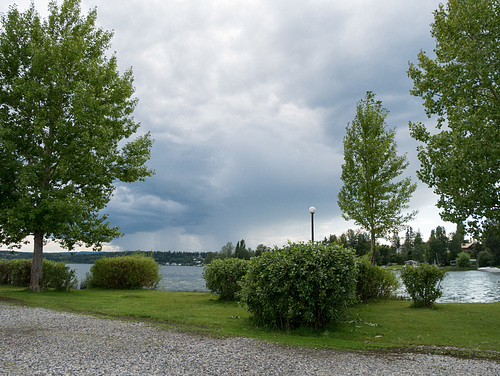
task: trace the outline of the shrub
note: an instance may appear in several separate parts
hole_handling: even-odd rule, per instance
[[[23,259],[14,259],[0,262],[0,282],[3,284],[7,284],[19,287],[24,287],[29,286],[31,274],[31,260]]]
[[[11,260],[12,263],[10,271],[10,282],[13,286],[24,287],[29,286],[30,281],[31,277],[31,270],[32,260],[20,259],[16,260]]]
[[[458,254],[457,259],[457,266],[460,267],[470,267],[471,265],[470,258],[469,254],[465,253],[466,252],[462,252]]]
[[[151,257],[147,257],[139,255],[134,255],[130,256],[124,256],[109,258],[103,258],[96,261],[87,274],[88,287],[96,287],[118,289],[126,289],[149,288],[153,289],[156,288],[161,279],[158,263]]]
[[[414,307],[431,307],[434,303],[442,294],[440,284],[445,275],[445,271],[434,265],[426,264],[422,264],[416,267],[406,265],[401,272],[401,278],[405,286],[408,293],[412,299]]]
[[[399,287],[399,283],[397,277],[391,270],[372,264],[370,260],[369,256],[363,256],[357,260],[358,272],[356,291],[357,297],[359,301],[364,302],[375,299],[391,297]]]
[[[56,262],[48,260],[43,260],[43,282],[44,288],[53,288],[57,290],[68,290],[72,287],[76,285],[77,281],[76,277],[76,273],[73,269],[72,271],[69,266],[66,266],[64,262]]]
[[[204,266],[203,277],[206,282],[206,287],[212,292],[218,294],[221,300],[236,300],[236,295],[240,290],[240,282],[246,273],[248,268],[248,261],[246,260],[235,258],[227,258],[225,259],[215,259],[209,264]]]
[[[76,282],[75,271],[71,269],[62,262],[56,262],[48,260],[43,260],[42,269],[43,267],[43,277],[42,284],[44,289],[51,288],[62,290],[70,289]],[[8,284],[19,287],[25,287],[29,286],[31,275],[31,270],[32,260],[22,259],[18,259],[0,262],[0,284]]]
[[[10,271],[9,262],[7,261],[0,261],[0,285],[5,285],[10,283],[9,280],[9,273],[10,275],[9,269]]]
[[[241,300],[245,303],[257,322],[261,324],[288,329],[303,325],[320,328],[333,321],[340,319],[342,314],[347,307],[355,302],[357,271],[354,252],[343,248],[337,244],[305,243],[291,243],[281,249],[276,248],[250,260],[248,272],[242,281]]]

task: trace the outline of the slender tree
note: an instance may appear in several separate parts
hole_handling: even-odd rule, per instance
[[[106,216],[100,212],[111,199],[115,181],[132,182],[144,179],[153,173],[145,165],[150,156],[152,142],[149,133],[127,141],[138,130],[139,124],[131,117],[137,101],[133,96],[134,89],[131,69],[119,75],[116,57],[107,53],[113,34],[96,26],[96,9],[92,10],[85,16],[80,15],[80,0],[64,0],[60,8],[54,0],[49,3],[49,18],[42,21],[33,4],[24,12],[20,12],[14,4],[1,18],[0,41],[0,243],[19,247],[28,236],[35,237],[30,289],[39,292],[42,284],[43,245],[46,238],[58,241],[62,247],[70,249],[82,244],[100,251],[103,243],[121,235],[117,227],[110,227]]]
[[[458,224],[457,227],[456,231],[452,235],[451,240],[449,243],[449,259],[452,260],[456,260],[457,256],[462,250],[461,246],[464,241],[465,236],[465,232],[464,225],[462,224]]]
[[[402,210],[408,208],[407,204],[416,188],[409,177],[395,181],[403,172],[408,165],[406,156],[398,156],[394,130],[387,130],[385,121],[388,111],[383,107],[381,102],[375,100],[375,95],[371,92],[367,92],[365,99],[358,103],[355,119],[346,128],[346,135],[344,139],[344,158],[345,162],[342,166],[342,179],[344,184],[338,196],[338,204],[343,213],[344,220],[352,220],[370,233],[371,247],[371,259],[374,264],[376,260],[375,249],[376,239],[387,235],[397,228],[401,227],[415,216],[417,212],[401,215]]]
[[[242,241],[237,242],[237,244],[235,248],[234,255],[235,258],[244,259],[250,259],[250,253],[248,249],[246,248],[246,244],[244,239],[240,240]]]
[[[424,260],[425,255],[426,251],[426,245],[424,241],[423,240],[421,233],[418,231],[415,236],[414,242],[413,253],[413,259],[419,262],[423,262]]]
[[[411,136],[424,144],[419,149],[420,169],[418,173],[419,178],[430,186],[439,197],[438,206],[441,210],[441,217],[448,222],[468,224],[466,229],[479,237],[485,219],[500,221],[500,67],[498,62],[500,54],[500,2],[496,0],[449,0],[446,5],[441,4],[434,14],[431,34],[436,39],[435,58],[431,58],[422,50],[418,56],[418,64],[410,64],[408,74],[415,84],[410,93],[423,98],[426,112],[429,117],[437,116],[436,131],[430,133],[422,123],[410,124]]]
[[[434,230],[432,230],[428,243],[428,252],[427,261],[430,263],[436,263],[442,265],[446,263],[446,257],[448,249],[448,239],[446,235],[446,231],[444,227],[439,226]]]

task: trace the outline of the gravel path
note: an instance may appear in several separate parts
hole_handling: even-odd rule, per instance
[[[216,339],[179,333],[142,323],[103,319],[87,316],[5,304],[0,302],[0,375],[217,375],[446,375],[500,375],[500,364],[495,362],[459,359],[442,356],[413,354],[377,356],[329,350],[298,349],[242,338]]]

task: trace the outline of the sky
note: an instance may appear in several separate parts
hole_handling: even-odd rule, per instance
[[[444,225],[448,233],[456,230],[454,225],[441,221],[434,192],[418,180],[417,142],[409,135],[408,121],[421,121],[433,128],[436,120],[426,118],[421,98],[411,97],[412,81],[407,77],[408,61],[417,62],[417,55],[421,49],[432,55],[435,43],[430,34],[433,12],[438,6],[438,0],[316,0],[300,1],[270,0],[83,0],[82,11],[97,7],[99,27],[115,32],[110,51],[115,51],[121,73],[132,66],[138,104],[133,116],[141,124],[140,133],[150,132],[155,140],[149,165],[157,174],[143,182],[118,184],[114,196],[105,210],[111,224],[119,227],[125,235],[105,245],[105,250],[186,251],[217,251],[228,242],[235,244],[243,238],[251,249],[259,245],[280,246],[290,241],[309,241],[311,236],[310,206],[315,206],[315,240],[359,228],[351,221],[345,221],[337,204],[337,196],[342,186],[343,142],[346,126],[354,119],[356,106],[368,91],[373,91],[389,111],[387,126],[395,129],[399,153],[406,154],[410,164],[402,176],[410,176],[418,185],[407,211],[418,210],[419,214],[409,225],[427,240],[433,228]],[[47,16],[47,1],[34,0],[35,6],[42,16]],[[19,10],[26,10],[30,0],[16,0]],[[48,243],[44,251],[60,251],[56,244]],[[3,1],[0,12],[8,11]],[[33,251],[30,244],[22,250]]]

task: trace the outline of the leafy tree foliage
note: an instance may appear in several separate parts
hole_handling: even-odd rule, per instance
[[[325,237],[323,241],[324,244],[334,244],[336,243],[342,245],[344,248],[353,249],[355,250],[357,256],[361,256],[365,255],[369,253],[371,249],[370,234],[364,231],[360,230],[354,231],[353,229],[349,229],[344,233],[343,233],[338,237],[335,235],[331,235],[327,238]]]
[[[403,257],[405,259],[413,259],[414,243],[415,238],[416,234],[414,232],[412,227],[408,226],[405,235],[405,240],[402,247]]]
[[[417,232],[414,239],[413,244],[413,250],[412,259],[419,262],[423,262],[425,258],[426,250],[427,252],[427,247],[424,241],[420,232]]]
[[[477,266],[480,267],[485,267],[492,266],[494,261],[494,257],[492,253],[487,250],[483,250],[478,253],[477,258]]]
[[[446,231],[444,227],[439,226],[434,230],[432,230],[428,243],[428,251],[427,260],[430,264],[435,262],[438,264],[443,265],[447,262],[448,239],[446,235]]]
[[[251,248],[247,248],[246,244],[244,239],[237,242],[236,246],[233,245],[232,242],[228,242],[226,245],[222,246],[220,252],[209,252],[204,263],[208,264],[212,262],[212,260],[219,259],[232,258],[232,257],[245,260],[249,260],[250,258],[257,257],[268,250],[268,247],[262,244],[260,244],[256,247],[255,251]]]
[[[263,244],[258,244],[255,251],[255,257],[257,257],[261,255],[265,252],[269,250],[269,248]]]
[[[465,234],[465,229],[463,224],[459,224],[458,223],[456,232],[452,234],[452,237],[449,243],[449,260],[454,260],[456,259],[458,254],[462,251],[462,243],[464,242]]]
[[[388,245],[383,244],[381,245],[377,245],[376,250],[376,261],[378,265],[388,265],[390,262],[391,264],[396,262],[396,257],[395,248]]]
[[[496,221],[487,221],[485,225],[485,230],[483,234],[482,240],[486,250],[490,252],[493,256],[493,264],[499,266],[500,266],[500,222]]]
[[[110,200],[116,181],[131,182],[143,179],[153,173],[144,165],[150,156],[152,142],[149,133],[124,143],[138,130],[139,125],[131,116],[138,100],[132,97],[134,90],[131,70],[119,75],[116,56],[107,54],[113,34],[96,26],[96,9],[92,10],[85,16],[80,15],[80,0],[65,0],[59,8],[55,0],[49,3],[49,18],[42,21],[33,4],[27,11],[21,13],[14,4],[1,18],[0,39],[0,191],[0,243],[18,246],[31,234],[34,238],[34,250],[30,289],[40,292],[44,239],[50,238],[59,242],[63,247],[71,249],[77,244],[85,244],[99,250],[102,244],[120,235],[117,227],[110,227],[106,216],[100,212]]]
[[[402,209],[406,209],[412,194],[416,188],[409,177],[395,181],[403,172],[408,165],[406,156],[398,156],[394,130],[387,130],[385,120],[388,113],[387,109],[383,108],[381,102],[375,100],[375,95],[371,92],[367,92],[366,97],[358,103],[355,119],[346,128],[346,135],[344,139],[344,158],[345,162],[342,166],[342,179],[344,184],[338,196],[338,203],[346,220],[354,220],[356,224],[370,232],[372,263],[375,263],[375,243],[377,238],[386,236],[395,229],[403,225],[414,217],[416,213],[401,215]]]
[[[249,260],[250,258],[250,253],[248,249],[246,248],[246,244],[244,239],[242,239],[242,240],[238,242],[235,248],[234,257],[240,259]]]
[[[437,115],[437,133],[428,131],[422,123],[410,124],[412,137],[425,144],[419,148],[419,158],[422,165],[418,173],[419,178],[430,186],[439,196],[438,206],[442,209],[441,218],[454,223],[466,223],[469,230],[477,234],[481,232],[483,219],[500,221],[500,79],[499,59],[500,53],[500,2],[496,0],[449,0],[445,6],[441,4],[435,12],[431,32],[436,41],[435,59],[430,58],[425,52],[419,52],[417,65],[411,64],[408,72],[414,83],[412,94],[423,98],[427,116]]]
[[[220,254],[220,258],[224,258],[233,257],[235,248],[231,241],[227,243],[227,244],[221,247]]]

